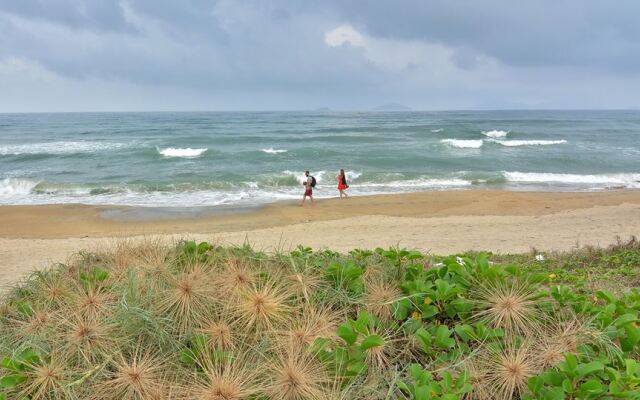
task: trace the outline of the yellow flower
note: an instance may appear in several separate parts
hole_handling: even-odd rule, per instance
[[[548,277],[548,278],[552,279],[556,278],[556,274],[552,273],[553,274],[549,274]]]
[[[424,302],[424,304],[428,305],[432,303],[432,299],[429,297],[425,297]]]
[[[416,311],[414,311],[411,316],[413,320],[420,321],[421,319],[421,313]]]

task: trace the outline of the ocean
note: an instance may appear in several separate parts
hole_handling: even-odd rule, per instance
[[[303,170],[309,169],[319,182],[314,194],[320,198],[337,197],[335,177],[341,167],[346,170],[352,196],[423,191],[486,189],[565,191],[596,191],[614,188],[640,188],[640,111],[476,111],[444,112],[319,112],[76,113],[34,114],[0,114],[0,204],[42,204],[71,203],[174,207],[215,206],[253,206],[286,199],[298,199],[302,193]]]

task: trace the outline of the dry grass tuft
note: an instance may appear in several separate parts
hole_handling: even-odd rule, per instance
[[[288,303],[292,296],[291,292],[273,282],[266,282],[259,286],[252,287],[245,291],[238,300],[236,306],[236,310],[238,318],[245,327],[264,330],[273,330],[275,326],[283,323],[292,309]]]
[[[287,279],[291,285],[291,289],[295,294],[296,296],[304,299],[308,302],[313,294],[322,286],[323,280],[318,276],[314,274],[306,273],[296,273],[288,276]]]
[[[475,359],[471,361],[471,367],[467,368],[472,378],[473,390],[473,397],[480,399],[495,399],[506,400],[518,397],[527,390],[528,379],[541,372],[542,368],[537,352],[528,341],[518,345],[511,343],[497,347],[493,345],[487,345],[481,350]]]
[[[245,263],[235,258],[226,268],[219,272],[215,279],[216,286],[217,286],[224,296],[238,297],[245,291],[251,289],[251,287],[257,283],[256,273]]]
[[[474,304],[474,318],[496,328],[503,328],[507,334],[529,334],[540,331],[544,325],[546,317],[539,307],[544,300],[539,298],[536,286],[519,280],[510,281],[485,281],[475,282],[471,292],[470,299]]]
[[[291,318],[290,324],[286,329],[282,330],[278,333],[280,343],[282,347],[289,348],[299,351],[303,351],[305,347],[312,344],[317,338],[324,337],[334,337],[337,326],[344,320],[342,315],[334,311],[328,307],[316,307],[309,305],[305,305],[302,309],[299,314]]]
[[[108,315],[115,302],[114,298],[112,294],[98,287],[93,287],[85,288],[78,284],[77,290],[73,292],[69,306],[72,312],[78,313],[88,319],[97,319]]]
[[[65,369],[65,363],[57,358],[52,357],[50,360],[40,363],[31,365],[24,373],[27,379],[24,387],[22,387],[18,398],[27,398],[35,400],[44,399],[68,398],[65,395],[65,387],[69,382],[70,376],[69,372]]]
[[[241,344],[245,343],[245,339],[241,332],[238,322],[233,316],[232,311],[222,311],[220,315],[212,318],[204,322],[202,326],[196,330],[197,333],[204,334],[207,338],[207,343],[210,349],[214,350],[229,351],[236,350]]]
[[[61,342],[66,353],[79,355],[82,360],[89,364],[93,363],[111,353],[116,342],[114,335],[114,326],[95,319],[88,319],[80,315],[76,314],[62,320],[62,328],[64,332]]]
[[[96,391],[96,395],[99,399],[110,400],[144,400],[148,399],[155,400],[167,399],[169,390],[166,378],[166,365],[160,357],[152,355],[149,353],[142,353],[137,348],[130,357],[126,358],[121,354],[112,362],[111,371],[107,373],[106,380],[100,383]]]
[[[262,384],[257,374],[260,369],[260,366],[255,359],[229,358],[220,362],[215,362],[208,358],[206,358],[201,365],[204,375],[190,385],[187,398],[197,400],[241,400],[251,398],[261,392],[260,388]]]
[[[328,381],[326,372],[320,364],[309,355],[290,349],[281,354],[273,361],[269,364],[268,368],[271,378],[266,391],[272,400],[318,400],[325,399],[324,394],[323,387]]]
[[[373,315],[384,321],[388,321],[392,319],[392,304],[404,295],[403,294],[398,287],[392,284],[377,279],[366,284],[365,289],[364,302],[368,311]]]
[[[199,325],[211,315],[213,307],[217,300],[211,286],[202,270],[197,267],[190,271],[182,273],[177,276],[170,275],[168,279],[168,288],[162,293],[157,306],[159,313],[167,315],[176,322],[178,331],[182,334],[190,332],[195,326]]]

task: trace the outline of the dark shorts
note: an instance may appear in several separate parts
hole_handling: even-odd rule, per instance
[[[312,188],[307,188],[306,190],[305,188],[304,196],[312,196]]]

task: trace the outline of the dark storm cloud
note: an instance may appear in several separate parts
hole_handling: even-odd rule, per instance
[[[481,1],[467,0],[458,1],[438,0],[425,1],[417,0],[388,1],[344,0],[334,4],[346,19],[354,22],[376,36],[441,42],[456,47],[469,48],[515,66],[539,66],[572,65],[636,72],[640,64],[640,1],[634,0],[622,0],[611,2],[596,0],[552,0],[518,1],[488,0]]]
[[[402,0],[334,0],[330,1],[264,0],[164,0],[0,0],[0,83],[28,75],[40,83],[48,72],[81,86],[96,81],[140,86],[142,93],[161,87],[197,94],[198,99],[226,100],[234,96],[252,107],[262,107],[251,99],[282,99],[272,104],[280,108],[338,104],[350,107],[397,101],[432,107],[463,107],[477,105],[510,105],[567,104],[600,97],[576,93],[585,82],[593,86],[595,94],[610,89],[611,97],[635,104],[638,96],[619,96],[621,88],[638,88],[640,61],[640,1],[622,0],[611,3],[589,0],[486,1]],[[325,34],[337,28],[357,37],[331,45],[325,42]],[[25,98],[38,95],[16,89]],[[126,93],[108,93],[115,101]]]

